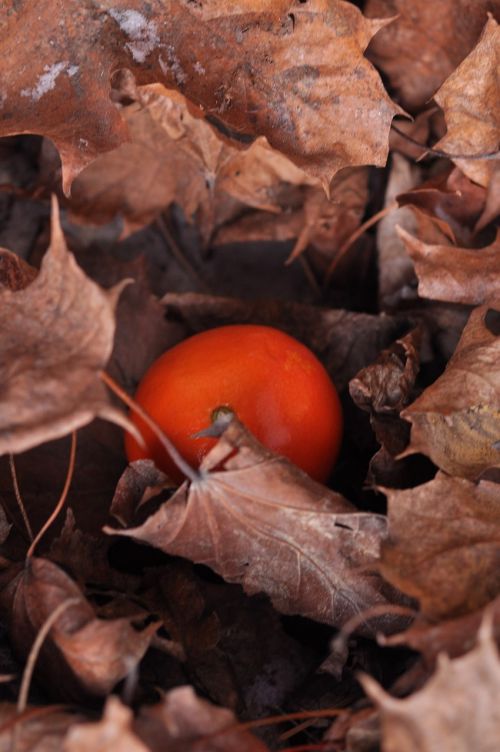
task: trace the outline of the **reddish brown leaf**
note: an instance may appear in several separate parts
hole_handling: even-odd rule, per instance
[[[500,466],[500,448],[498,444],[500,433],[500,372],[498,366],[500,359],[500,337],[488,327],[488,313],[492,318],[493,326],[498,314],[498,310],[483,306],[473,311],[443,375],[420,395],[401,415],[412,423],[411,442],[404,455],[420,452],[429,456],[436,465],[450,474],[471,479],[478,478],[487,468]]]
[[[118,698],[112,697],[108,699],[102,719],[98,722],[77,725],[69,731],[65,741],[64,752],[87,752],[90,748],[104,752],[235,752],[264,752],[269,748],[247,730],[241,730],[236,727],[236,719],[231,711],[217,707],[197,697],[191,687],[183,686],[170,691],[159,704],[143,708],[136,720],[131,710],[122,704]]]
[[[120,524],[124,526],[132,524],[136,512],[139,507],[168,487],[172,488],[176,485],[169,481],[166,475],[155,466],[152,460],[139,460],[129,464],[119,481],[110,508],[110,514],[116,518]]]
[[[500,146],[500,82],[498,76],[500,61],[500,26],[491,16],[476,47],[446,81],[434,97],[444,111],[447,127],[447,133],[435,147],[456,155],[477,155],[491,153],[498,153]],[[469,178],[483,186],[487,186],[493,173],[494,161],[455,159],[456,163]]]
[[[71,598],[78,598],[80,602],[67,608],[57,620],[42,648],[37,665],[37,677],[43,680],[50,694],[54,696],[76,699],[92,696],[104,696],[138,664],[149,646],[152,637],[158,626],[153,624],[141,631],[136,630],[128,618],[105,620],[96,618],[92,607],[72,580],[54,564],[45,559],[33,558],[2,591],[0,598],[3,620],[7,622],[12,642],[21,660],[26,658],[39,631],[47,619],[60,604]]]
[[[84,717],[75,713],[65,712],[58,707],[42,706],[29,706],[22,714],[18,714],[16,705],[4,701],[0,706],[0,726],[5,729],[0,733],[0,748],[2,752],[14,749],[18,752],[59,752],[62,748],[64,738],[69,728],[74,724],[84,721]]]
[[[84,275],[67,249],[60,226],[57,206],[54,202],[51,243],[38,276],[26,288],[15,291],[0,288],[0,376],[2,384],[0,403],[0,454],[23,451],[36,445],[63,436],[99,416],[128,427],[129,422],[125,415],[110,404],[104,387],[97,376],[111,354],[115,327],[114,312],[124,282],[109,291],[102,290]]]
[[[499,488],[498,484],[482,481],[477,486],[467,480],[455,478],[439,473],[434,480],[414,488],[400,491],[387,490],[389,509],[389,536],[382,546],[381,571],[386,578],[402,591],[418,599],[425,615],[431,618],[455,616],[471,612],[483,606],[500,593],[500,525]]]
[[[430,245],[411,235],[402,228],[399,228],[399,234],[415,264],[415,270],[419,280],[418,290],[421,296],[431,299],[475,305],[483,304],[497,296],[500,289],[500,232],[498,232],[495,241],[485,248],[477,249],[470,249],[447,245]]]
[[[37,270],[32,267],[17,255],[5,249],[0,249],[0,290],[4,287],[14,292],[25,288],[34,280],[37,275]]]
[[[500,663],[497,649],[491,637],[489,626],[484,623],[479,636],[478,645],[467,655],[451,661],[443,654],[436,672],[423,689],[405,700],[398,700],[391,697],[370,677],[364,676],[361,681],[366,692],[380,709],[382,725],[382,749],[386,752],[433,752],[438,749],[442,752],[470,752],[495,752],[500,736],[500,715],[497,699],[500,688]]]
[[[364,18],[358,8],[341,0],[311,0],[306,4],[285,2],[242,0],[235,6],[225,3],[198,4],[172,0],[166,5],[163,1],[120,0],[97,11],[92,3],[66,2],[63,6],[41,5],[33,0],[20,6],[13,0],[8,0],[3,20],[0,75],[2,86],[0,136],[27,131],[46,135],[54,141],[62,157],[65,189],[80,170],[98,155],[126,141],[126,126],[109,97],[111,73],[119,68],[130,67],[141,83],[158,82],[180,90],[215,122],[223,122],[225,131],[244,143],[259,134],[267,137],[271,145],[328,184],[336,171],[350,165],[386,163],[390,122],[399,109],[388,97],[375,70],[362,54],[381,22]],[[32,49],[32,65],[15,65],[19,50]]]
[[[392,85],[399,93],[403,106],[413,109],[418,109],[427,103],[439,87],[474,46],[487,20],[487,12],[500,13],[500,3],[496,0],[441,0],[437,3],[430,3],[426,0],[412,0],[411,5],[405,0],[368,0],[365,10],[368,16],[388,16],[396,19],[375,37],[369,48],[369,56],[389,77]]]
[[[345,499],[316,483],[288,462],[266,451],[235,419],[226,430],[218,443],[202,462],[199,482],[183,485],[172,499],[167,502],[140,527],[122,531],[105,530],[146,542],[170,554],[182,556],[211,567],[228,581],[241,583],[247,593],[267,592],[277,609],[285,613],[295,613],[338,626],[375,603],[387,603],[383,585],[373,570],[381,541],[385,535],[385,518],[378,515],[357,513]]]

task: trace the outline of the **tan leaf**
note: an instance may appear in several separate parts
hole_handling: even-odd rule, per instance
[[[478,155],[499,152],[500,144],[500,83],[498,75],[500,64],[500,27],[494,18],[490,17],[475,48],[445,82],[434,97],[444,111],[447,127],[447,134],[436,144],[436,148],[444,150],[451,154]],[[493,161],[457,159],[455,162],[470,179],[484,186],[489,184],[495,165]]]
[[[98,379],[98,373],[106,364],[112,350],[115,327],[114,313],[118,298],[124,286],[123,282],[109,291],[104,291],[84,275],[67,249],[59,223],[58,208],[53,203],[51,243],[38,275],[26,288],[15,291],[0,287],[0,378],[2,385],[0,400],[0,454],[23,451],[44,442],[63,436],[100,416],[123,426],[129,426],[129,420],[109,402],[104,386]]]
[[[436,672],[422,690],[403,700],[391,698],[372,678],[365,676],[361,678],[364,689],[380,709],[382,725],[382,752],[468,752],[496,752],[500,735],[500,713],[498,703],[498,694],[500,690],[500,664],[497,648],[491,637],[490,630],[485,623],[482,627],[477,646],[463,657],[451,661],[442,653]]]
[[[220,2],[202,6],[177,0],[120,0],[97,11],[93,5],[70,0],[62,5],[40,4],[32,0],[19,6],[15,0],[8,0],[1,22],[0,75],[2,86],[0,136],[30,131],[52,138],[62,157],[65,190],[79,171],[99,154],[112,149],[127,139],[126,125],[109,97],[111,73],[120,68],[130,68],[141,83],[163,82],[169,88],[177,88],[214,121],[222,123],[227,133],[243,143],[265,135],[272,146],[328,185],[334,174],[345,166],[386,163],[390,123],[399,108],[389,99],[375,70],[362,53],[383,22],[365,19],[357,7],[342,0],[311,0],[307,3],[287,2],[241,0],[236,7]],[[15,65],[20,50],[32,50],[31,65]]]
[[[469,613],[485,605],[500,593],[500,522],[499,485],[482,480],[477,486],[466,480],[439,473],[432,481],[407,490],[384,490],[388,497],[389,537],[383,542],[380,567],[385,578],[405,593],[418,599],[423,613],[432,620]]]
[[[418,291],[421,297],[437,300],[475,305],[481,305],[498,295],[500,288],[500,232],[489,246],[479,249],[471,249],[448,245],[434,245],[428,244],[411,235],[402,228],[398,228],[399,235],[415,264],[415,270],[419,280]]]
[[[368,0],[364,11],[368,16],[383,17],[387,16],[395,19],[374,38],[369,49],[369,56],[385,73],[400,96],[403,106],[413,109],[418,109],[425,105],[444,81],[454,70],[476,43],[487,19],[487,12],[500,13],[500,3],[496,0],[442,0],[438,3],[430,3],[426,0],[413,0],[410,4],[405,0]]]
[[[473,311],[443,375],[422,393],[419,398],[403,411],[402,416],[412,423],[411,442],[404,455],[420,452],[429,456],[436,465],[450,474],[471,479],[478,478],[487,468],[500,466],[500,371],[498,365],[500,361],[500,337],[488,328],[487,317],[490,310],[493,321],[498,315],[498,310],[483,306]]]
[[[102,719],[98,722],[75,725],[67,734],[64,745],[64,752],[86,752],[90,749],[106,752],[235,752],[266,752],[267,746],[248,731],[236,728],[237,721],[233,713],[225,708],[219,708],[196,696],[191,686],[181,686],[169,691],[160,703],[142,708],[137,718],[117,697],[110,697],[107,701]]]
[[[5,752],[14,749],[18,752],[60,752],[64,736],[73,724],[84,721],[84,717],[75,713],[62,711],[58,706],[51,707],[29,706],[20,716],[15,704],[3,701],[0,705],[0,726],[5,729],[0,732],[0,751]]]
[[[129,127],[131,141],[101,157],[82,172],[73,185],[69,207],[73,218],[97,223],[109,221],[119,213],[125,218],[125,235],[148,223],[174,201],[182,207],[188,219],[197,223],[204,241],[208,242],[214,229],[243,207],[248,206],[276,213],[281,211],[275,195],[281,183],[316,185],[316,190],[324,199],[324,193],[317,179],[311,178],[280,152],[271,149],[264,138],[259,138],[245,151],[221,139],[207,121],[191,114],[182,96],[159,85],[136,88],[137,103],[124,108],[123,113]]]
[[[357,513],[345,499],[313,481],[286,460],[265,450],[235,419],[201,464],[199,481],[183,487],[140,527],[117,532],[107,527],[106,532],[127,536],[147,543],[173,555],[182,556],[211,567],[227,581],[240,583],[248,594],[263,592],[268,594],[276,608],[285,613],[294,613],[337,626],[374,604],[387,602],[383,584],[374,571],[380,544],[385,535],[385,518],[380,515]]]
[[[50,692],[56,696],[78,700],[92,696],[104,696],[139,663],[148,648],[157,625],[153,624],[141,631],[136,630],[128,618],[105,620],[96,618],[94,611],[77,586],[60,568],[46,559],[32,558],[0,594],[0,604],[3,614],[3,619],[8,625],[11,640],[20,659],[25,660],[40,629],[55,609],[67,599],[79,598],[80,602],[67,608],[57,620],[42,648],[37,664],[37,677],[43,680]]]

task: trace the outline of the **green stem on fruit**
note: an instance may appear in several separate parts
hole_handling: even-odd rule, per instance
[[[144,423],[148,426],[158,439],[176,466],[183,474],[187,478],[192,482],[199,481],[202,476],[185,460],[172,442],[166,435],[161,428],[141,406],[121,388],[111,376],[104,371],[100,371],[100,378],[108,387],[114,393],[133,411],[139,416]]]

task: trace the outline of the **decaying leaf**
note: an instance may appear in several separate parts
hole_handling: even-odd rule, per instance
[[[472,612],[485,605],[500,593],[500,520],[499,485],[483,480],[477,485],[466,480],[439,473],[432,481],[407,490],[384,490],[388,497],[389,535],[382,545],[380,568],[385,578],[401,590],[419,600],[422,613],[432,619],[455,616]]]
[[[500,62],[500,27],[493,17],[489,17],[481,37],[475,48],[454,72],[449,77],[435,95],[435,99],[444,111],[447,127],[447,134],[435,145],[453,155],[465,155],[498,154],[500,147],[500,84],[498,73]],[[495,166],[493,162],[482,160],[469,160],[456,158],[455,162],[470,179],[486,187],[489,183]]]
[[[399,235],[403,241],[408,252],[415,264],[415,270],[419,280],[418,292],[421,296],[437,300],[475,305],[481,305],[498,295],[500,288],[500,230],[497,234],[495,241],[485,248],[477,249],[462,248],[450,245],[434,245],[428,244],[406,232],[403,228],[399,228]]]
[[[5,288],[14,292],[25,288],[34,280],[37,275],[37,270],[32,267],[17,255],[5,249],[0,249],[0,289]]]
[[[164,488],[175,487],[175,484],[169,483],[167,476],[155,466],[152,460],[138,460],[129,464],[118,482],[109,513],[114,517],[124,526],[131,524],[138,508],[152,498],[160,493]]]
[[[369,56],[386,74],[397,91],[404,106],[416,111],[425,105],[444,81],[475,45],[487,20],[487,12],[500,13],[500,3],[496,0],[441,0],[437,3],[430,3],[426,0],[412,0],[411,5],[405,0],[368,0],[365,9],[367,16],[390,17],[394,20],[374,38],[369,49]]]
[[[4,730],[0,731],[0,751],[5,752],[14,749],[18,752],[59,752],[62,748],[63,740],[68,730],[73,724],[83,722],[85,716],[61,710],[60,706],[45,707],[30,706],[20,715],[15,704],[3,701],[0,705],[0,727]]]
[[[129,420],[109,402],[104,386],[98,379],[98,373],[106,364],[111,354],[115,327],[114,311],[124,283],[106,292],[85,276],[67,250],[60,226],[57,206],[53,205],[51,244],[38,275],[28,286],[16,291],[0,288],[0,368],[2,388],[0,395],[0,455],[9,452],[17,453],[68,433],[100,416],[123,426],[129,426]]]
[[[61,154],[65,190],[81,169],[99,154],[118,146],[128,138],[125,123],[109,97],[111,72],[119,68],[131,68],[140,83],[160,82],[179,90],[209,118],[223,124],[225,132],[243,143],[263,134],[270,144],[328,185],[335,172],[345,167],[361,164],[385,164],[388,150],[388,133],[393,116],[401,110],[388,97],[377,73],[362,53],[383,22],[365,19],[357,7],[342,0],[311,0],[307,3],[266,1],[256,7],[253,0],[241,0],[235,8],[225,3],[203,4],[171,1],[118,0],[97,10],[92,3],[67,2],[55,13],[50,5],[41,6],[33,0],[20,6],[13,0],[8,0],[3,20],[0,75],[2,82],[0,136],[29,131],[51,137]],[[14,65],[19,50],[32,49],[32,66]]]
[[[390,596],[374,571],[380,544],[386,534],[385,519],[379,515],[358,513],[343,497],[318,484],[288,462],[265,449],[235,419],[200,465],[200,480],[184,486],[140,527],[119,531],[106,528],[107,532],[129,537],[145,542],[170,554],[182,556],[211,567],[227,581],[241,583],[248,594],[263,592],[268,594],[276,608],[285,613],[294,613],[337,626],[376,603],[385,603]]]
[[[231,711],[217,707],[197,697],[191,686],[182,686],[168,692],[160,703],[142,708],[137,718],[118,698],[110,697],[106,704],[103,717],[99,722],[76,725],[69,731],[63,748],[65,752],[87,752],[90,748],[107,752],[232,752],[265,752],[269,748],[255,736],[245,729],[238,729],[236,719]]]
[[[2,618],[8,625],[11,640],[20,658],[26,658],[41,627],[58,606],[72,597],[81,601],[68,607],[57,620],[42,648],[38,661],[37,676],[44,679],[48,692],[54,696],[77,700],[94,696],[104,696],[137,665],[148,648],[157,625],[152,624],[141,631],[136,630],[128,618],[105,620],[96,618],[93,608],[73,581],[58,567],[47,559],[33,558],[4,587],[0,595]],[[4,584],[8,573],[3,576]]]
[[[411,422],[412,427],[410,444],[404,455],[420,452],[429,456],[436,465],[450,474],[474,480],[479,477],[486,469],[500,466],[500,447],[498,443],[500,434],[500,337],[488,327],[488,317],[498,318],[498,310],[485,305],[476,309],[472,312],[455,351],[442,376],[423,392],[419,398],[403,411],[402,416]]]
[[[393,699],[374,680],[367,676],[361,678],[364,689],[380,709],[382,726],[382,748],[384,752],[459,752],[496,752],[500,735],[500,713],[498,705],[498,694],[500,690],[500,663],[497,648],[491,636],[489,624],[486,620],[480,631],[478,645],[465,656],[451,661],[442,653],[436,672],[423,689],[404,700]]]

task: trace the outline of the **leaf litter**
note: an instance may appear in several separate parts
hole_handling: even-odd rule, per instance
[[[496,750],[500,736],[496,706],[500,633],[498,512],[500,472],[498,176],[499,121],[498,72],[500,8],[496,0],[404,4],[398,0],[327,0],[170,2],[38,3],[9,1],[0,9],[0,314],[1,692],[0,745],[2,749],[273,750],[313,749],[396,752],[439,749]],[[285,330],[312,348],[341,393],[345,427],[341,456],[327,486],[320,485],[260,445],[237,420],[225,428],[211,452],[178,489],[151,462],[125,463],[122,430],[131,424],[116,394],[129,400],[146,369],[163,351],[195,332],[230,323],[263,323]],[[343,654],[332,641],[342,628]],[[73,702],[75,713],[52,703]]]

